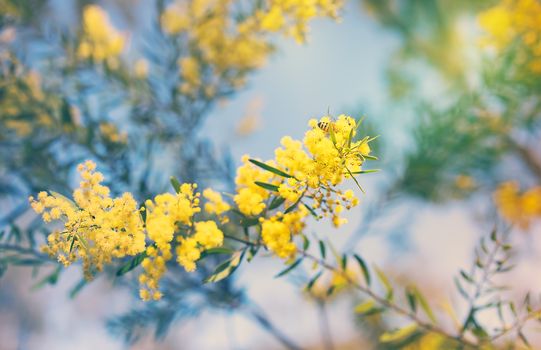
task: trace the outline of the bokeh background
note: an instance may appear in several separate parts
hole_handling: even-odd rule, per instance
[[[306,232],[328,239],[341,251],[354,251],[383,268],[400,283],[416,283],[435,307],[449,305],[461,316],[467,307],[455,285],[460,269],[470,269],[479,239],[495,228],[509,231],[515,250],[513,271],[500,278],[512,287],[506,298],[518,299],[541,288],[538,278],[541,227],[535,219],[522,224],[499,215],[494,193],[504,181],[515,180],[524,190],[540,183],[539,95],[541,82],[539,72],[520,72],[526,66],[509,53],[482,42],[485,34],[478,17],[498,1],[349,1],[341,8],[339,21],[321,17],[311,22],[307,42],[299,44],[290,37],[277,34],[268,38],[275,48],[264,65],[236,73],[244,83],[227,80],[202,104],[180,92],[168,94],[172,74],[182,46],[158,31],[158,12],[168,7],[168,2],[146,0],[116,1],[0,1],[1,21],[0,134],[0,226],[12,235],[18,230],[17,244],[32,249],[44,240],[40,228],[27,206],[27,196],[47,187],[65,194],[78,181],[73,167],[84,158],[97,160],[115,192],[132,191],[141,199],[168,188],[169,175],[228,188],[243,154],[269,159],[285,134],[301,139],[309,119],[331,114],[365,115],[365,133],[379,136],[373,150],[380,160],[371,164],[382,171],[362,177],[361,204],[346,214],[349,223],[337,229],[323,223],[311,222]],[[4,264],[0,285],[0,349],[280,349],[285,345],[277,338],[284,337],[304,348],[323,349],[330,338],[336,349],[382,348],[373,341],[389,324],[367,321],[350,312],[359,297],[346,291],[338,296],[319,299],[301,291],[306,277],[302,270],[278,280],[272,277],[283,268],[280,260],[263,257],[244,265],[217,291],[237,301],[206,300],[203,293],[187,291],[161,308],[145,305],[134,296],[129,282],[103,276],[73,293],[81,278],[80,267],[71,267],[50,281],[56,267],[37,263]],[[94,2],[107,12],[112,26],[128,39],[118,62],[82,61],[75,52],[81,37],[83,9]],[[45,113],[60,116],[53,123],[38,124],[38,118]],[[497,322],[491,314],[479,316],[488,325]],[[170,286],[190,284],[177,275]],[[541,346],[541,339],[532,332],[530,342]],[[140,67],[143,56],[148,71]],[[29,126],[7,122],[15,119]]]

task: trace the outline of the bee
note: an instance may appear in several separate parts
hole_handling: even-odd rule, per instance
[[[319,128],[326,133],[328,133],[331,127],[332,127],[334,131],[334,122],[332,121],[321,121],[317,123],[318,128]]]

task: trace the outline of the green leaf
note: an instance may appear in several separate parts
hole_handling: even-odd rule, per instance
[[[497,232],[495,228],[491,233],[490,238],[493,242],[496,242],[497,240]]]
[[[74,299],[87,283],[87,281],[83,278],[70,290],[69,295],[70,299]]]
[[[278,192],[279,186],[278,186],[271,184],[258,181],[255,181],[255,184],[263,188],[271,191]]]
[[[309,291],[310,291],[313,286],[316,282],[321,276],[323,274],[323,270],[321,270],[309,281],[306,287],[306,290]]]
[[[300,202],[302,198],[302,196],[300,196],[298,200],[283,212],[286,214],[290,212],[296,208]]]
[[[361,192],[365,193],[364,189],[363,189],[358,181],[355,177],[355,175],[351,172],[347,166],[345,168],[358,187],[361,191]]]
[[[47,284],[55,285],[57,283],[61,270],[62,266],[58,265],[56,269],[50,274],[48,275],[39,282],[30,288],[33,292],[34,291],[41,288]]]
[[[380,281],[384,286],[386,290],[386,299],[388,300],[392,300],[393,296],[393,288],[389,280],[382,270],[377,267],[378,266],[374,266],[374,269]]]
[[[116,276],[121,276],[136,268],[136,267],[142,263],[142,262],[147,256],[146,252],[144,252],[137,255],[126,264],[121,267],[116,273]]]
[[[295,262],[279,273],[274,277],[277,278],[278,278],[285,275],[290,272],[294,269],[302,262],[303,258],[300,258],[295,261]]]
[[[364,314],[367,312],[368,312],[373,309],[376,305],[375,301],[371,299],[358,304],[354,309],[355,313]]]
[[[366,264],[362,258],[359,255],[355,254],[354,253],[354,257],[357,262],[361,268],[367,286],[370,286],[371,280],[371,278],[369,270]]]
[[[329,132],[330,138],[334,146],[336,147],[336,137],[334,131],[334,129],[332,125],[330,125],[329,128]]]
[[[215,248],[212,248],[205,250],[202,252],[200,257],[199,260],[203,259],[208,256],[210,255],[223,254],[232,255],[235,251],[231,249],[223,247],[219,247]]]
[[[314,210],[314,209],[307,205],[308,204],[303,203],[303,204],[307,209],[308,211],[309,209],[310,214],[316,218],[316,219],[320,219],[319,218],[317,214]]]
[[[411,311],[414,313],[416,313],[417,307],[417,302],[415,294],[412,292],[410,287],[408,287],[405,289],[406,297],[407,301]]]
[[[377,160],[379,159],[375,156],[367,155],[363,155],[364,158],[371,160]]]
[[[285,202],[285,198],[279,196],[275,196],[277,197],[274,197],[269,206],[269,210],[272,210],[277,208]]]
[[[460,270],[460,275],[461,275],[463,279],[472,284],[476,283],[475,282],[471,276],[467,274],[464,270]]]
[[[398,342],[404,340],[412,335],[417,331],[418,327],[416,323],[411,324],[406,326],[399,329],[388,332],[384,332],[379,338],[382,343]]]
[[[382,312],[386,310],[385,309],[381,307],[378,306],[375,301],[370,299],[357,305],[354,309],[355,313],[365,316],[369,316],[377,314]]]
[[[381,171],[381,169],[367,169],[369,170],[364,170],[352,172],[352,174],[356,175],[361,174],[375,173]]]
[[[258,166],[263,169],[273,173],[280,176],[287,178],[293,178],[293,176],[286,173],[278,169],[264,163],[256,160],[254,159],[249,159],[250,162],[257,166]]]
[[[301,236],[303,240],[303,251],[307,251],[307,249],[308,249],[310,245],[310,240],[305,236],[307,235],[301,234]]]
[[[180,193],[180,189],[181,185],[177,178],[173,176],[171,176],[170,179],[171,184],[177,194]]]
[[[415,296],[421,307],[426,314],[433,323],[436,323],[436,319],[431,308],[430,307],[426,299],[420,292],[416,287],[412,287],[412,292]]]
[[[326,247],[323,241],[319,240],[319,247],[321,256],[324,261],[326,257]]]
[[[212,275],[204,279],[203,283],[207,283],[211,282],[215,283],[230,276],[238,267],[244,255],[244,250],[240,251],[236,251],[231,258],[221,264],[217,267]]]
[[[345,271],[347,267],[347,260],[348,258],[346,254],[344,254],[342,255],[341,264],[342,270],[344,270]]]

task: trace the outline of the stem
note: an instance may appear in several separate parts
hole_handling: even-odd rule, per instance
[[[255,319],[260,326],[266,331],[272,335],[283,345],[288,349],[293,350],[301,350],[302,348],[296,344],[285,335],[272,324],[268,318],[261,309],[252,304],[253,305],[248,305],[248,314]]]
[[[468,312],[463,324],[460,334],[463,335],[466,331],[471,319],[474,315],[476,311],[476,301],[480,298],[483,288],[485,284],[488,280],[490,276],[490,270],[496,256],[506,237],[501,240],[497,239],[493,248],[489,253],[487,263],[483,267],[482,274],[482,278],[475,285],[475,290],[473,294],[468,301]],[[476,265],[474,264],[472,268],[472,274],[474,270]]]
[[[462,344],[474,347],[479,346],[475,343],[465,338],[462,334],[454,335],[437,326],[422,320],[415,314],[391,302],[384,297],[378,295],[370,289],[358,283],[345,273],[344,275],[342,270],[327,263],[323,260],[312,255],[303,250],[298,250],[298,253],[307,258],[317,263],[328,270],[341,274],[347,281],[350,285],[362,293],[368,296],[384,307],[391,309],[398,314],[403,316],[409,319],[426,331],[439,334],[449,339],[460,342]]]
[[[317,303],[319,311],[320,319],[320,329],[322,334],[322,338],[324,349],[329,350],[333,350],[334,348],[331,333],[327,310],[325,301],[319,300]]]

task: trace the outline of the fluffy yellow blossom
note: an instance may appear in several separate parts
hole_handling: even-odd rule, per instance
[[[208,87],[215,83],[212,77],[219,77],[226,80],[234,87],[241,87],[245,82],[245,76],[248,71],[262,66],[273,49],[269,35],[276,32],[291,36],[300,42],[304,41],[308,30],[309,21],[318,17],[337,17],[337,12],[342,5],[341,1],[331,0],[292,0],[288,1],[276,0],[264,0],[256,9],[239,11],[238,0],[193,0],[188,2],[179,0],[173,2],[166,8],[161,17],[161,27],[166,34],[183,37],[191,51],[179,60],[180,73],[184,81],[180,86],[181,92],[192,95],[202,86]],[[201,82],[202,67],[212,73],[208,81]]]
[[[533,220],[541,218],[541,187],[534,187],[522,193],[520,193],[519,185],[515,182],[505,182],[499,186],[494,194],[494,198],[499,211],[502,216],[509,221],[517,225],[523,229],[527,229]]]
[[[486,45],[495,47],[499,52],[511,46],[516,50],[515,54],[519,65],[523,65],[529,68],[529,71],[537,74],[541,74],[541,28],[540,24],[541,18],[541,3],[537,0],[501,0],[499,3],[479,15],[478,20],[480,25],[488,34],[482,42]],[[522,44],[517,46],[516,43]]]
[[[214,221],[204,221],[195,223],[195,233],[191,236],[187,238],[179,237],[179,244],[177,247],[177,262],[181,265],[188,271],[194,271],[196,267],[195,263],[200,257],[201,252],[204,250],[221,246],[223,243],[223,232],[218,227]]]
[[[296,251],[296,245],[291,240],[291,231],[289,226],[285,223],[280,221],[275,217],[268,219],[261,219],[261,236],[265,245],[278,256],[281,258],[288,258],[294,255]]]
[[[335,121],[328,117],[310,121],[310,127],[302,142],[287,136],[281,139],[281,147],[275,150],[275,159],[267,162],[260,166],[243,157],[243,165],[238,168],[236,180],[237,190],[234,200],[239,211],[246,216],[259,216],[266,209],[276,209],[271,203],[280,197],[287,209],[285,214],[277,213],[269,219],[261,218],[261,234],[264,244],[280,257],[289,257],[295,253],[292,235],[298,233],[304,228],[306,218],[310,212],[319,218],[328,217],[336,228],[348,221],[340,216],[344,210],[356,206],[359,202],[352,190],[342,191],[336,186],[362,170],[362,166],[371,151],[369,146],[370,138],[356,140],[357,122],[349,116],[341,115]],[[273,168],[277,171],[262,169],[263,165]],[[274,199],[269,197],[274,194]]]
[[[127,134],[124,130],[124,132],[119,132],[117,127],[112,123],[108,122],[104,122],[99,124],[99,128],[100,132],[105,139],[110,142],[115,143],[123,143],[123,144],[127,142]]]
[[[182,184],[179,189],[179,193],[174,194],[168,193],[160,194],[155,197],[154,201],[148,200],[145,202],[146,210],[146,229],[148,237],[155,245],[147,248],[147,257],[143,262],[144,273],[146,276],[142,289],[148,289],[150,294],[156,292],[159,288],[159,281],[165,272],[165,263],[172,258],[172,244],[175,234],[178,230],[178,225],[189,227],[193,226],[193,216],[200,211],[199,204],[199,193],[194,192],[197,187],[195,184]]]
[[[55,257],[66,266],[78,260],[82,260],[86,278],[91,278],[94,271],[101,271],[104,265],[111,262],[115,258],[137,255],[145,250],[145,237],[143,224],[136,202],[130,194],[126,193],[117,198],[110,198],[109,189],[101,184],[103,177],[101,173],[95,171],[95,166],[93,162],[88,161],[78,167],[82,180],[79,188],[75,190],[73,194],[74,202],[56,193],[41,192],[36,199],[30,197],[31,206],[38,213],[42,214],[44,221],[59,220],[64,220],[64,230],[51,233],[48,238],[48,246],[42,247],[44,251]]]
[[[223,200],[221,194],[209,188],[208,188],[203,191],[203,196],[207,201],[204,207],[205,211],[209,214],[213,214],[217,215],[220,219],[222,224],[228,222],[228,218],[222,215],[231,209],[231,207],[228,203]]]
[[[92,59],[97,62],[105,61],[106,60],[110,63],[114,63],[116,59],[122,52],[125,44],[125,37],[120,33],[111,25],[107,13],[100,7],[96,5],[89,5],[84,8],[82,21],[83,23],[83,37],[78,48],[78,54],[80,58],[87,59]]]

